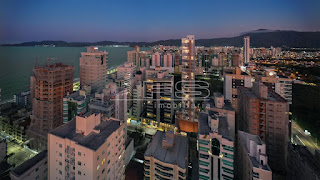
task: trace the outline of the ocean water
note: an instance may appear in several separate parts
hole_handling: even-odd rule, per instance
[[[86,52],[86,47],[0,47],[0,87],[2,90],[2,102],[13,98],[13,95],[20,92],[29,90],[30,86],[30,77],[32,74],[32,70],[36,63],[36,58],[39,65],[44,65],[48,62],[47,58],[55,58],[52,62],[60,62],[71,65],[75,66],[74,78],[79,78],[79,60],[81,52]],[[126,61],[127,57],[127,51],[134,49],[130,47],[99,47],[99,50],[104,50],[108,52],[108,68],[116,66],[122,64]],[[141,48],[141,50],[146,50],[149,48]]]

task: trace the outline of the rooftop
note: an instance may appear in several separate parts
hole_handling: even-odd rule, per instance
[[[24,162],[23,163],[12,170],[11,173],[17,177],[21,176],[22,175],[25,173],[35,165],[39,162],[45,158],[47,158],[47,150],[43,150],[45,151],[42,151],[38,154]]]
[[[250,154],[248,148],[248,144],[246,144],[251,142],[246,140],[249,140],[254,141],[257,145],[261,145],[265,144],[261,139],[259,136],[247,133],[242,131],[238,131],[239,136],[241,141],[245,148],[249,156],[251,162],[254,168],[260,168],[264,170],[271,171],[270,166],[269,168],[268,164],[262,165],[264,164],[259,163],[257,159],[256,158],[249,155]]]
[[[218,134],[222,136],[225,139],[230,140],[228,141],[233,141],[233,139],[231,135],[230,130],[226,117],[222,116],[219,116],[219,121]]]
[[[269,90],[268,92],[268,96],[267,100],[273,101],[284,102],[288,102],[285,99],[276,93],[272,91]],[[239,91],[243,93],[250,98],[259,98],[258,96],[254,94],[251,88],[239,87],[238,86]],[[238,94],[240,94],[239,92]]]
[[[35,67],[34,70],[51,71],[57,71],[63,69],[75,69],[75,67],[70,65],[68,65],[61,63],[53,63],[55,64],[51,64],[43,66]]]
[[[233,72],[227,71],[224,72],[225,74],[231,76],[229,75],[233,75],[237,76],[237,74]],[[249,75],[245,72],[241,72],[240,75],[247,76],[251,76]]]
[[[245,139],[249,138],[248,139],[255,142],[259,145],[265,144],[264,143],[259,136],[247,133],[242,131],[238,131],[239,136],[241,139],[244,145],[245,143],[246,145],[246,143]]]
[[[203,112],[200,112],[198,116],[198,129],[199,127],[198,132],[199,134],[204,135],[209,134],[211,131],[212,133],[212,131],[208,124],[208,114]]]
[[[145,156],[149,157],[152,156],[156,159],[165,163],[173,164],[177,164],[180,168],[185,169],[187,168],[187,161],[188,141],[187,137],[180,136],[178,135],[174,135],[174,142],[172,148],[163,148],[162,144],[163,140],[165,137],[165,132],[157,131],[152,140],[145,153]]]
[[[151,74],[153,75],[149,75],[147,79],[156,80],[160,81],[159,80],[161,81],[162,80],[171,80],[169,81],[173,80],[174,76],[170,75],[164,75],[163,78],[159,78],[157,74]],[[158,73],[163,73],[161,72],[160,72]]]
[[[256,159],[257,158],[255,158],[251,156],[249,156],[250,158],[251,164],[252,162],[253,167],[258,168],[260,168],[264,170],[271,171],[270,167],[267,165],[263,165],[259,163]]]
[[[76,119],[74,119],[69,122],[61,126],[60,126],[51,132],[50,133],[50,134],[63,138],[69,139],[77,143],[78,144],[95,151],[96,150],[103,144],[104,144],[107,138],[115,131],[120,127],[120,121],[113,120],[101,121],[102,122],[93,129],[98,130],[100,130],[100,134],[93,131],[86,136],[80,133],[76,133]]]
[[[200,123],[198,124],[199,130],[199,134],[204,135],[211,133],[213,133],[208,121],[208,117],[211,117],[211,119],[215,119],[216,117],[214,116],[218,115],[218,113],[214,111],[210,111],[209,109],[208,113],[204,113],[204,112],[199,113],[198,122]],[[220,116],[219,117],[218,134],[222,136],[224,138],[230,141],[233,141],[233,139],[231,135],[230,130],[226,117]]]
[[[221,108],[223,109],[231,111],[234,111],[234,107],[233,109],[231,102],[228,100],[224,100],[224,106]],[[208,102],[210,106],[210,108],[216,108],[215,102],[213,98],[210,98],[208,101]]]
[[[65,97],[68,98],[72,98],[72,99],[77,101],[81,101],[85,99],[85,96],[80,95],[79,92],[80,91],[77,91]]]

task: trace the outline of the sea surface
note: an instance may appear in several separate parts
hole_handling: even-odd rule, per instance
[[[86,52],[86,47],[0,47],[0,87],[2,90],[2,102],[12,99],[14,94],[24,91],[28,91],[30,88],[30,77],[32,74],[32,70],[36,63],[36,58],[39,65],[44,65],[48,63],[48,58],[55,58],[49,62],[60,62],[71,65],[75,66],[74,80],[75,79],[79,78],[79,60],[81,52]],[[106,51],[108,52],[108,68],[115,67],[125,62],[127,58],[127,51],[134,49],[131,47],[111,47],[107,46],[105,47],[99,47],[99,50]],[[150,48],[140,48],[142,50],[146,50]]]

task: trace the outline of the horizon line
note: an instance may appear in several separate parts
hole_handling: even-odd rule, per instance
[[[71,43],[95,43],[107,41],[107,42],[124,43],[154,43],[160,41],[176,40],[180,40],[182,38],[178,38],[172,39],[174,38],[170,38],[168,39],[164,39],[149,41],[121,41],[109,40],[91,41],[74,41],[56,40],[51,40],[25,41],[17,42],[1,43],[0,41],[0,45],[15,45],[24,43],[37,42],[50,41],[54,41],[58,42],[58,41],[62,42]],[[302,33],[309,32],[320,32],[320,30],[312,31],[307,31],[289,30],[279,30],[265,29],[262,28],[254,30],[240,33],[236,36],[222,37],[214,37],[204,38],[194,39],[197,40],[216,39],[233,38],[241,36],[245,36],[246,34],[253,33],[269,33],[281,31],[285,31],[302,32]],[[194,35],[192,34],[187,34],[190,35]],[[267,32],[262,32],[264,31],[266,31]],[[182,39],[184,37],[183,35]],[[260,30],[261,32],[259,32]]]

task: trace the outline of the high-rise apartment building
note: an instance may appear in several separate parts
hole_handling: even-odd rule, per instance
[[[127,105],[127,109],[130,110],[132,106],[132,95],[135,82],[134,76],[136,67],[132,62],[127,62],[122,65],[117,67],[117,80],[119,80],[123,79],[123,84],[120,86],[126,88],[127,92],[127,98],[128,100]]]
[[[144,155],[144,174],[146,180],[160,179],[164,179],[183,180],[187,179],[188,159],[188,141],[187,137],[176,135],[171,131],[161,132],[162,131],[157,131],[147,149]]]
[[[172,53],[167,53],[163,55],[163,67],[168,68],[172,68],[173,70],[174,60],[174,54]]]
[[[195,39],[193,35],[188,35],[187,38],[182,38],[182,44],[181,48],[182,54],[182,63],[181,82],[182,80],[181,87],[181,92],[180,97],[181,95],[182,106],[181,110],[177,113],[177,117],[179,124],[180,130],[186,132],[198,132],[198,123],[196,118],[195,109],[195,77],[194,72],[196,59],[195,56],[196,53],[195,48]]]
[[[134,50],[130,51],[127,51],[127,62],[133,63],[134,65],[139,66],[140,62],[139,64],[140,56],[140,48],[139,46],[135,46]]]
[[[199,125],[198,138],[199,160],[199,180],[218,179],[234,179],[235,176],[234,171],[234,141],[226,118],[218,115],[220,113],[213,111],[209,110],[205,113],[203,112],[199,113]]]
[[[101,114],[89,114],[89,113],[82,116],[78,116],[74,119],[50,132],[48,136],[48,175],[49,179],[81,179],[85,180],[90,179],[105,179],[124,180],[125,167],[125,163],[124,159],[125,155],[125,123],[122,123],[120,120],[111,118],[109,119],[105,119],[101,118]]]
[[[240,68],[237,67],[235,73],[231,73],[225,72],[224,79],[224,93],[225,99],[230,101],[232,104],[233,108],[237,111],[238,107],[238,100],[237,102],[238,95],[237,88],[240,87],[248,87],[248,88],[252,87],[252,77],[249,75],[241,71]]]
[[[147,67],[147,69],[150,65],[150,60],[149,53],[145,51],[141,51],[140,53],[139,51],[139,60],[137,65],[136,63],[136,66],[141,67]]]
[[[14,95],[14,100],[15,104],[19,106],[20,107],[29,107],[31,103],[29,102],[31,101],[30,98],[31,91],[26,91],[24,92],[18,93]]]
[[[43,66],[44,67],[35,67],[33,70],[33,76],[31,76],[31,86],[32,108],[31,123],[30,127],[27,131],[27,135],[28,139],[31,139],[30,144],[31,148],[42,150],[47,148],[47,133],[61,125],[63,122],[63,98],[68,94],[73,92],[73,82],[74,66],[65,65],[60,63],[55,63],[55,64]]]
[[[268,158],[266,152],[266,144],[262,141],[258,135],[253,135],[242,131],[238,131],[238,136],[237,155],[236,160],[237,164],[236,164],[238,175],[238,179],[242,180],[246,180],[250,179],[257,180],[261,179],[266,180],[272,180],[272,172],[268,164]]]
[[[93,100],[89,103],[89,107],[90,111],[97,113],[102,113],[106,117],[111,117],[125,121],[127,120],[127,92],[125,88],[121,88],[119,87],[114,83],[109,83],[105,85],[105,88],[101,89],[97,92],[95,94],[94,100]]]
[[[225,100],[223,95],[219,93],[214,93],[213,99],[209,99],[206,106],[206,110],[210,110],[218,113],[219,116],[224,117],[225,117],[228,123],[229,129],[230,127],[230,132],[233,138],[235,138],[235,111],[230,102],[231,101]]]
[[[162,73],[169,74],[168,71],[163,69],[163,67],[156,67],[153,69],[150,68],[145,70],[145,75],[146,79],[148,77],[154,76],[152,75],[157,75],[158,73]]]
[[[152,53],[152,61],[151,61],[152,63],[150,67],[153,68],[161,66],[163,59],[163,57],[161,53],[157,52],[156,51],[153,55]]]
[[[267,86],[260,82],[255,82],[252,88],[246,88],[242,87],[238,88],[239,113],[239,117],[238,126],[239,130],[255,135],[258,135],[266,144],[267,150],[267,154],[269,158],[269,164],[271,168],[274,173],[283,175],[286,170],[286,162],[288,148],[289,138],[289,106],[287,101],[278,94],[272,91],[269,91]]]
[[[165,53],[155,52],[152,56],[151,55],[152,59],[150,67],[152,69],[157,69],[155,68],[160,67],[164,70],[166,70],[170,73],[173,73],[174,71],[174,54],[172,53]]]
[[[282,76],[276,76],[278,75],[274,72],[272,71],[268,71],[264,76],[256,76],[256,80],[258,80],[264,83],[268,88],[270,90],[274,91],[287,100],[289,104],[292,104],[292,87],[293,79]]]
[[[74,92],[73,94],[67,95],[67,96],[63,98],[63,123],[66,123],[72,119],[76,117],[76,115],[80,115],[85,114],[88,110],[88,106],[90,99],[91,92],[91,88],[89,85],[88,87],[84,87],[78,91]]]
[[[103,87],[106,83],[108,55],[108,52],[99,51],[97,47],[87,47],[87,52],[83,52],[81,53],[80,62],[80,83],[81,87],[86,86],[91,86],[92,90],[96,90]]]
[[[34,179],[38,180],[42,179],[44,180],[48,179],[48,171],[47,154],[48,156],[47,150],[44,150],[40,152],[40,153],[25,161],[21,164],[10,171],[10,176],[11,180],[21,180]]]
[[[145,85],[142,81],[138,81],[134,89],[133,90],[133,98],[132,115],[134,119],[135,117],[135,120],[139,120],[141,116],[144,111],[145,107],[144,101],[145,95]]]
[[[201,67],[203,67],[204,73],[208,73],[210,68],[211,68],[212,63],[211,59],[211,55],[206,51],[202,52],[201,52],[197,54],[198,59],[200,62]]]
[[[240,58],[239,53],[233,53],[232,56],[232,66],[235,67],[239,67],[240,65]]]
[[[247,63],[251,62],[250,61],[250,36],[245,36],[244,38],[244,42],[243,55],[243,59],[244,63],[242,64]]]
[[[26,136],[26,132],[29,127],[31,122],[30,118],[29,118],[31,113],[25,109],[21,109],[15,114],[13,114],[8,117],[5,117],[8,115],[2,116],[0,116],[0,133],[7,136],[8,135],[12,139],[19,143],[24,143],[28,140]]]
[[[173,109],[174,89],[174,76],[170,75],[165,75],[165,72],[158,72],[158,74],[156,74],[149,76],[145,82],[146,92],[146,96],[145,98],[147,106],[146,109],[146,118],[153,121],[157,122],[159,126],[160,124],[161,123],[173,124],[173,117],[174,113]]]
[[[222,52],[218,53],[218,66],[221,67],[225,67],[227,64],[227,54],[225,52]]]
[[[128,79],[130,79],[134,76],[134,72],[136,67],[132,62],[126,62],[122,65],[117,67],[117,79],[125,78],[127,76]]]

